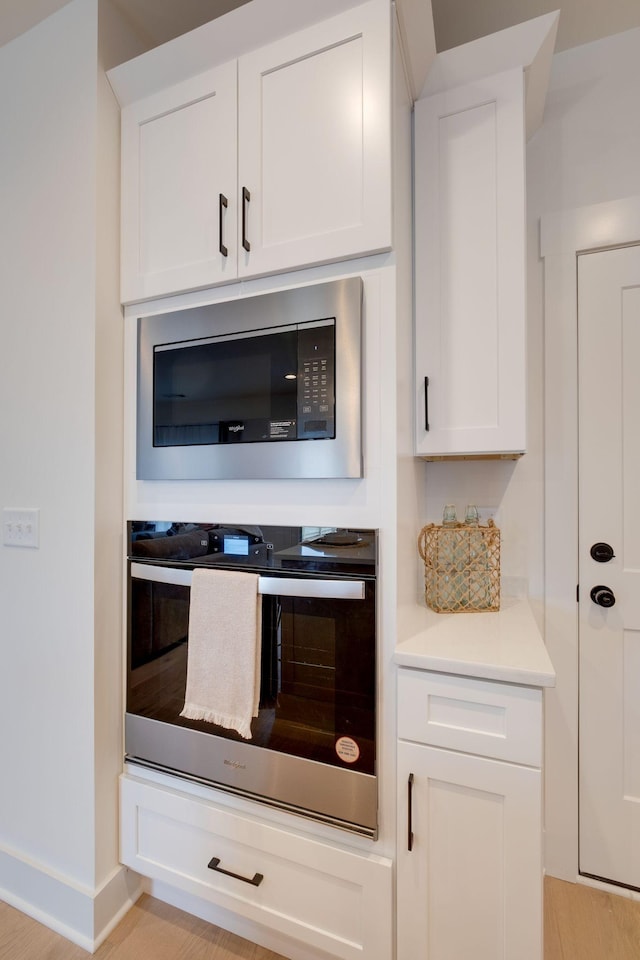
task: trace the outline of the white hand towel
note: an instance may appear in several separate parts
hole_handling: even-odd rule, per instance
[[[258,592],[258,575],[241,572],[198,568],[193,571],[190,602],[186,698],[181,717],[207,721],[238,732],[245,739],[251,739],[251,718],[258,715],[260,688],[261,628],[261,604]]]

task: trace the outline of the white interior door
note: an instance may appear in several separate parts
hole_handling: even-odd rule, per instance
[[[579,740],[580,872],[640,889],[640,245],[579,255],[578,260],[579,364],[579,457],[580,685]],[[597,551],[606,559],[598,561],[591,554],[594,544],[609,544],[615,556],[607,561],[604,546]]]

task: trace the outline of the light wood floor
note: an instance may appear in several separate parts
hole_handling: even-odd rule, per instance
[[[545,960],[640,960],[640,902],[547,877],[545,881]],[[98,960],[232,960],[284,960],[280,956],[147,896],[143,896],[93,956]],[[5,904],[0,903],[0,960],[88,960],[89,955],[83,950]]]
[[[285,960],[281,956],[148,896],[143,895],[92,957],[98,960]],[[79,947],[8,906],[0,902],[0,960],[89,960],[90,955]]]
[[[640,960],[640,902],[577,884],[568,883],[552,878],[545,878],[545,960]]]

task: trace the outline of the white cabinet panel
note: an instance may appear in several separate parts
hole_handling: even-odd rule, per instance
[[[246,918],[343,960],[388,960],[392,953],[392,863],[385,858],[293,833],[223,807],[125,775],[121,779],[121,861],[143,875],[158,879]]]
[[[239,59],[239,187],[247,186],[251,194],[247,227],[251,250],[241,252],[240,275],[281,270],[297,264],[341,259],[391,246],[390,85],[390,53],[389,10],[378,4],[367,4]]]
[[[524,70],[516,69],[417,101],[415,108],[416,380],[416,454],[427,458],[444,456],[517,455],[526,449],[525,284],[525,181]]]
[[[398,678],[398,735],[403,739],[508,761],[540,767],[542,759],[542,693],[540,689],[466,677],[457,677],[418,670],[402,669]]]
[[[399,814],[398,888],[397,892],[398,960],[459,960],[465,956],[480,960],[542,960],[542,862],[540,829],[541,809],[541,771],[420,745],[401,742],[398,750]],[[413,774],[410,824],[408,818],[408,781]],[[412,830],[412,850],[408,849],[408,829]]]
[[[237,269],[236,147],[237,143],[236,101],[236,63],[231,63],[127,107],[122,114],[123,169],[122,180],[122,298],[124,302],[161,295],[180,289],[194,288],[236,277]],[[225,255],[220,247],[226,247],[229,255]]]

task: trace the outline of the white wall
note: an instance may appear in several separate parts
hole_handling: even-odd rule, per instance
[[[544,335],[548,348],[563,345],[562,363],[566,378],[556,374],[558,350],[550,354],[546,414],[552,451],[544,464],[547,480],[545,510],[556,522],[548,525],[546,638],[557,673],[557,688],[547,693],[546,862],[548,872],[572,880],[577,874],[577,749],[578,727],[577,624],[574,594],[576,580],[576,450],[575,385],[575,306],[574,251],[563,252],[560,262],[542,264],[538,251],[539,218],[552,213],[555,225],[572,224],[571,210],[639,195],[640,117],[637,107],[637,92],[640,87],[640,29],[561,53],[555,57],[543,126],[530,143],[528,153],[529,277],[529,328],[539,342]],[[544,330],[544,300],[555,325]],[[543,383],[544,369],[541,361],[534,372],[538,384]],[[552,289],[564,300],[548,300]]]
[[[640,155],[640,121],[636,101],[640,71],[638,52],[640,45],[640,29],[636,29],[555,55],[543,126],[530,143],[528,159],[529,173],[529,217],[535,222],[543,212],[562,210],[637,194],[640,186],[638,159]]]
[[[98,0],[76,0],[0,50],[0,124],[3,130],[0,178],[0,287],[4,295],[0,318],[3,367],[0,382],[0,507],[36,507],[40,509],[39,549],[0,547],[0,729],[0,768],[4,773],[0,798],[0,895],[88,948],[124,901],[117,855],[117,773],[120,767],[119,702],[121,543],[121,420],[122,316],[117,300],[118,110],[98,66]]]
[[[1,448],[0,505],[40,507],[40,549],[0,547],[0,587],[2,666],[0,677],[0,766],[12,789],[0,791],[0,843],[83,884],[93,883],[93,823],[91,818],[93,749],[93,576],[95,205],[97,4],[78,0],[0,50],[0,124],[3,134],[0,192],[0,275],[3,372],[0,381]]]

